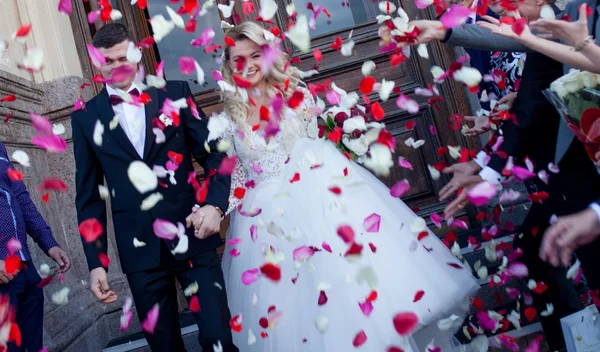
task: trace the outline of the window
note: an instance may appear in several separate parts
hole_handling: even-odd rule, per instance
[[[197,25],[195,33],[187,33],[177,27],[157,44],[158,50],[158,55],[157,62],[164,61],[164,68],[165,78],[171,80],[183,80],[188,81],[194,94],[217,88],[215,80],[211,78],[211,74],[212,70],[219,69],[221,64],[218,63],[222,50],[211,53],[206,53],[203,47],[195,47],[191,45],[192,40],[200,36],[206,28],[211,28],[216,32],[212,42],[218,44],[224,42],[224,31],[220,28],[221,18],[217,6],[208,9],[208,13],[201,17],[197,17]],[[179,59],[183,56],[191,56],[198,62],[203,69],[207,78],[205,85],[199,85],[196,81],[196,74],[190,75],[185,75],[180,71],[179,64]],[[163,15],[166,19],[170,19],[165,6],[170,6],[175,12],[179,9],[173,5],[170,0],[149,0],[147,10],[150,18],[156,15]],[[185,21],[189,19],[189,15],[183,15]]]
[[[321,0],[317,1],[305,0],[293,0],[297,13],[307,15],[309,19],[312,17],[312,11],[306,8],[311,1],[314,6],[321,5],[325,7],[332,17],[328,18],[324,12],[320,12],[317,17],[315,30],[311,31],[311,36],[317,36],[331,32],[353,27],[374,20],[378,13],[378,3],[370,0]]]

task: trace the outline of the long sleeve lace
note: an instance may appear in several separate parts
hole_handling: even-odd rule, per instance
[[[238,207],[241,203],[246,190],[245,186],[247,179],[246,175],[239,157],[237,155],[234,141],[236,132],[232,123],[222,135],[222,140],[228,143],[229,147],[227,153],[228,157],[236,156],[237,158],[235,167],[231,177],[231,184],[228,207],[225,215],[229,214]]]

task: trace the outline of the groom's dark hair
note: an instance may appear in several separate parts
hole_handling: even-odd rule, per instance
[[[103,48],[107,49],[112,47],[126,40],[134,42],[133,36],[129,30],[124,25],[117,23],[110,23],[112,24],[107,24],[100,28],[95,34],[92,40],[92,45],[97,48]]]

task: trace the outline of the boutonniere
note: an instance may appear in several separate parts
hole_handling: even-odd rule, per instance
[[[159,120],[166,126],[171,126],[173,124],[173,120],[165,114],[164,113],[159,116]]]

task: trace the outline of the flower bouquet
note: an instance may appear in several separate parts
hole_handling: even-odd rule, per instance
[[[572,70],[571,72],[561,77],[552,83],[549,89],[544,90],[544,94],[554,106],[578,139],[584,144],[589,157],[596,164],[597,160],[595,156],[600,150],[600,90],[597,89],[600,84],[600,75],[588,72],[576,70]]]
[[[349,159],[362,164],[377,174],[385,176],[389,175],[389,170],[393,165],[392,156],[395,146],[395,141],[390,132],[385,129],[385,124],[373,121],[369,122],[366,114],[357,108],[345,109],[338,106],[334,106],[324,112],[318,119],[318,137],[330,141]]]

